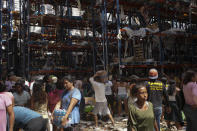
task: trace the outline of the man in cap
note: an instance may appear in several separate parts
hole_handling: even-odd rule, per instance
[[[149,74],[149,81],[147,83],[148,98],[148,102],[149,100],[153,105],[154,109],[155,119],[156,119],[159,130],[160,130],[160,120],[162,113],[162,101],[163,97],[164,97],[167,106],[169,105],[168,102],[169,104],[168,96],[165,86],[161,81],[157,80],[158,78],[158,71],[155,69],[150,69]],[[168,110],[170,109],[168,108],[167,108]]]

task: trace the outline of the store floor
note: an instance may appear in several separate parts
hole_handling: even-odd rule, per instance
[[[81,131],[127,131],[127,121],[128,119],[124,117],[116,117],[114,118],[115,122],[115,126],[112,125],[111,121],[104,122],[104,121],[99,120],[99,125],[96,129],[95,127],[95,123],[92,121],[85,121],[81,120],[80,123],[80,127]]]
[[[129,120],[125,117],[116,117],[114,118],[115,120],[115,126],[113,127],[111,123],[111,121],[105,122],[104,122],[100,120],[99,121],[99,127],[97,128],[95,128],[94,123],[93,121],[85,121],[81,120],[80,127],[81,131],[127,131],[127,120]],[[182,127],[184,128],[181,130],[177,130],[175,126],[173,126],[169,129],[168,127],[167,129],[167,125],[166,122],[162,122],[161,125],[161,131],[185,131],[186,127]]]

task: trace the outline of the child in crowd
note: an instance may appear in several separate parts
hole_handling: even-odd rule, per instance
[[[106,82],[105,93],[106,98],[109,106],[110,106],[110,109],[113,116],[113,108],[114,98],[113,91],[112,87],[113,89],[113,84],[111,80],[112,78],[112,76],[109,76],[109,80]]]
[[[129,112],[128,111],[127,106],[128,108],[127,100],[128,96],[127,95],[127,90],[128,84],[122,80],[121,81],[117,83],[118,88],[117,86],[117,92],[118,106],[118,116],[120,116],[122,112],[122,101],[124,104],[125,113]]]

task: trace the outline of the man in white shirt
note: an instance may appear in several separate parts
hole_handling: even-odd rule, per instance
[[[114,121],[107,104],[107,100],[105,96],[105,89],[106,85],[104,84],[107,80],[107,72],[103,70],[96,72],[96,74],[88,80],[91,82],[91,83],[93,87],[95,92],[95,96],[96,104],[94,109],[93,112],[95,120],[96,128],[98,125],[98,119],[97,114],[102,115],[108,115],[110,119],[111,120],[113,125],[114,125]]]

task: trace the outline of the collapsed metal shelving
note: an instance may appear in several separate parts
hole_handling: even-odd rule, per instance
[[[123,70],[129,70],[129,68],[147,68],[154,67],[162,69],[169,68],[180,67],[188,65],[193,66],[194,62],[195,50],[191,56],[189,62],[183,64],[178,53],[177,55],[179,45],[174,44],[173,55],[173,62],[166,61],[165,46],[163,37],[167,37],[169,35],[164,32],[167,26],[182,28],[184,27],[187,32],[174,34],[169,34],[176,38],[193,43],[192,41],[196,39],[195,32],[191,32],[193,27],[196,27],[197,19],[195,12],[196,7],[189,2],[180,2],[168,0],[159,2],[155,0],[150,1],[142,0],[138,1],[132,0],[68,0],[64,1],[58,0],[43,0],[39,1],[35,0],[18,0],[19,8],[17,11],[13,9],[13,3],[16,1],[9,0],[7,8],[10,15],[9,26],[14,22],[17,29],[11,32],[6,32],[12,37],[17,39],[22,74],[28,78],[32,75],[37,74],[58,73],[75,72],[79,72],[88,68],[87,72],[91,72],[101,68],[111,72],[111,68],[117,65],[120,76]],[[151,26],[156,23],[157,24],[158,32],[154,33],[146,33],[145,37],[137,36],[130,37],[122,30],[126,27],[131,28],[131,31],[137,30],[143,27]],[[42,52],[48,53],[47,52],[54,54],[56,61],[56,63],[62,63],[59,67],[46,70],[42,69],[42,65],[46,64],[39,60],[42,56],[46,63],[46,59]],[[77,53],[81,52],[85,54],[83,59],[86,63],[80,63],[79,61],[79,68],[74,61],[74,57],[73,52]],[[44,13],[43,9],[46,4],[49,4],[54,11],[54,15]],[[152,42],[155,35],[158,39],[158,43],[156,53],[152,53]],[[77,8],[85,14],[73,17],[72,13],[73,8]],[[83,31],[86,36],[78,35],[72,35],[73,29]],[[149,12],[148,16],[151,21],[146,23],[143,15],[147,16],[145,12]],[[188,50],[196,46],[195,44],[188,44],[187,46]],[[39,28],[40,32],[36,33],[32,31],[32,28]],[[153,59],[151,62],[147,61],[144,59]],[[133,25],[133,21],[140,23]],[[58,56],[55,56],[57,53],[62,53]],[[0,15],[2,19],[2,9]],[[83,41],[87,44],[82,45]],[[189,54],[183,54],[184,57]],[[32,64],[32,62],[37,62],[36,64]],[[2,27],[0,32],[2,35]],[[2,43],[2,39],[0,35],[0,39]],[[85,65],[82,69],[81,65]],[[127,60],[132,57],[132,60]],[[48,59],[49,62],[53,60]],[[66,60],[68,62],[62,62]]]

